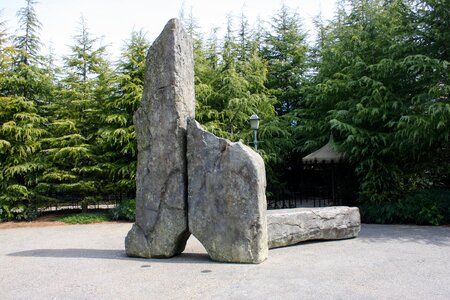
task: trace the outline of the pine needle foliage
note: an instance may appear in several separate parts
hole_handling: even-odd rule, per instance
[[[90,35],[85,19],[81,18],[77,34],[74,37],[74,43],[71,47],[71,53],[64,58],[64,70],[55,99],[48,108],[52,113],[50,126],[52,135],[44,140],[46,146],[44,151],[47,167],[41,179],[40,189],[45,192],[56,202],[60,199],[64,201],[81,201],[85,210],[91,200],[100,199],[104,192],[102,188],[107,179],[106,172],[101,165],[106,158],[102,156],[98,142],[98,128],[102,125],[101,114],[112,93],[111,72],[108,61],[104,58],[107,49],[103,46],[97,46],[98,40]]]
[[[224,35],[220,37],[216,28],[206,39],[192,13],[186,18],[180,14],[193,41],[195,66],[196,118],[205,128],[218,136],[252,145],[253,137],[248,120],[254,112],[262,119],[258,135],[258,151],[265,160],[268,180],[267,196],[282,194],[287,187],[289,170],[300,165],[302,156],[323,146],[332,132],[339,151],[345,152],[358,177],[359,203],[366,222],[414,222],[422,224],[439,224],[449,219],[447,193],[440,190],[450,188],[450,81],[449,0],[340,0],[333,20],[325,22],[316,17],[317,39],[310,43],[301,20],[293,10],[283,5],[266,23],[260,20],[252,27],[244,11],[237,16],[229,15]],[[13,35],[6,30],[4,21],[0,24],[0,220],[32,218],[40,208],[72,202],[86,206],[101,201],[127,199],[133,204],[137,151],[133,115],[141,100],[148,43],[143,32],[133,32],[123,48],[119,61],[115,65],[107,59],[107,49],[90,32],[82,18],[68,55],[62,58],[63,66],[57,65],[55,55],[41,56],[40,24],[36,11],[36,0],[24,0],[24,7],[18,11],[17,33]]]
[[[135,130],[133,123],[133,114],[137,109],[142,97],[146,55],[149,45],[144,33],[141,31],[133,31],[130,38],[126,43],[124,47],[116,70],[116,74],[113,78],[113,84],[115,87],[114,93],[106,105],[102,117],[103,124],[99,129],[98,133],[99,137],[99,144],[102,150],[102,155],[106,158],[101,164],[107,173],[109,190],[121,199],[124,196],[134,197],[137,152],[137,148]]]
[[[377,222],[395,222],[396,208],[409,191],[436,186],[449,174],[449,162],[446,153],[449,144],[450,105],[448,101],[448,60],[440,58],[441,52],[424,51],[427,45],[425,36],[419,32],[429,26],[418,18],[416,14],[425,14],[405,1],[378,1],[342,1],[342,7],[335,21],[323,28],[318,73],[307,90],[308,97],[305,108],[297,111],[303,118],[303,126],[297,129],[307,138],[300,148],[305,151],[317,147],[331,130],[340,142],[340,149],[348,154],[355,166],[360,179],[360,201],[364,208],[366,220]]]
[[[47,125],[48,121],[41,113],[41,104],[48,100],[52,86],[48,76],[45,72],[42,63],[42,58],[39,53],[41,44],[39,38],[40,24],[34,10],[35,1],[27,0],[25,6],[18,13],[20,29],[17,36],[9,36],[4,28],[0,28],[0,60],[1,64],[0,73],[0,212],[0,219],[26,219],[34,217],[42,199],[36,188],[37,183],[44,166],[37,156],[42,147],[41,139],[48,134]]]

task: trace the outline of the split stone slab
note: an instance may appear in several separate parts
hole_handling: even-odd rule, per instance
[[[136,194],[137,205],[136,210],[136,222],[126,237],[125,244],[127,255],[141,257],[169,257],[179,254],[184,250],[189,235],[187,220],[187,176],[186,153],[186,132],[187,118],[195,117],[194,66],[192,41],[179,20],[173,19],[166,24],[164,29],[148,51],[143,97],[139,107],[134,116],[138,149],[136,183],[137,187]]]
[[[337,207],[309,208],[283,209],[277,210],[268,210],[267,215],[269,242],[269,248],[274,248],[292,245],[305,241],[314,240],[335,240],[346,239],[355,237],[359,234],[361,226],[360,213],[358,207],[335,206]]]
[[[267,204],[265,194],[266,182],[264,162],[260,155],[240,142],[234,143],[205,131],[194,119],[188,119],[187,148],[188,170],[188,207],[189,231],[203,244],[211,259],[223,262],[248,263],[259,263],[265,260],[268,254],[268,243],[266,211]]]

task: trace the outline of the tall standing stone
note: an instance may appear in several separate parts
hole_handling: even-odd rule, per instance
[[[136,221],[126,238],[125,243],[127,255],[141,257],[169,257],[182,253],[189,235],[187,220],[187,176],[186,153],[186,132],[187,118],[195,117],[194,64],[191,38],[187,34],[178,20],[173,19],[168,22],[160,35],[150,48],[147,57],[147,67],[142,101],[134,116],[138,149],[138,160],[136,180],[137,189],[136,194],[137,205],[136,210]]]
[[[251,263],[260,263],[268,257],[268,239],[266,213],[266,199],[265,194],[266,182],[264,162],[260,155],[248,147],[239,142],[233,143],[225,139],[219,138],[207,132],[193,119],[188,119],[188,145],[187,150],[189,187],[188,205],[189,227],[190,231],[203,245],[212,259],[224,262]]]

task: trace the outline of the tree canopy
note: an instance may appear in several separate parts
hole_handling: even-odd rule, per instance
[[[300,163],[303,156],[323,146],[332,132],[338,150],[345,153],[358,178],[358,203],[367,222],[414,222],[418,219],[435,224],[444,221],[442,205],[430,200],[429,191],[450,186],[450,81],[449,0],[340,0],[333,20],[325,22],[316,17],[316,33],[308,33],[296,12],[283,4],[269,21],[250,24],[244,10],[237,16],[230,15],[223,37],[214,29],[209,36],[201,32],[193,15],[180,14],[194,42],[196,107],[198,121],[208,130],[219,136],[252,145],[252,132],[247,121],[254,112],[261,118],[258,149],[265,161],[268,178],[268,197],[286,189],[286,172]],[[98,201],[134,198],[137,147],[132,117],[142,97],[146,53],[150,43],[142,31],[132,31],[117,61],[110,61],[107,48],[89,31],[88,22],[82,19],[67,53],[62,59],[62,65],[56,65],[54,55],[42,56],[40,38],[41,24],[35,10],[35,0],[26,0],[18,15],[17,33],[11,34],[0,20],[0,220],[32,218],[41,207],[73,201],[86,205]]]

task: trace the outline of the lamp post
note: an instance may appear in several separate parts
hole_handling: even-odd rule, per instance
[[[260,120],[258,116],[254,113],[250,118],[249,120],[251,129],[253,129],[254,133],[254,141],[253,141],[255,149],[257,150],[257,143],[258,145],[257,136],[257,132],[259,128],[259,122]]]

